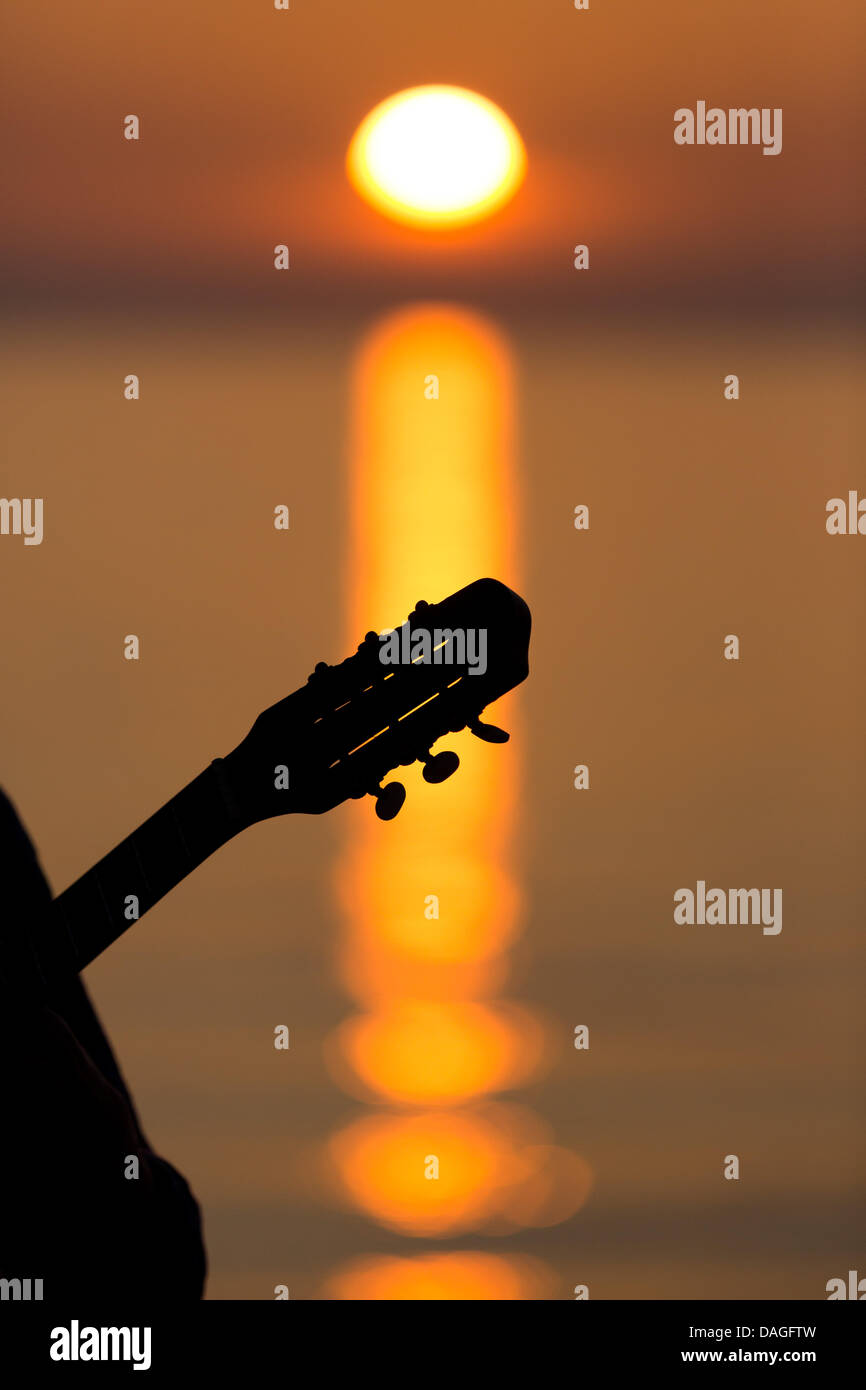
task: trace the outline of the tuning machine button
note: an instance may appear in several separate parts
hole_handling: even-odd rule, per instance
[[[424,764],[422,776],[429,783],[437,784],[442,782],[452,775],[459,766],[459,757],[455,752],[445,750],[433,756],[428,753],[422,756],[421,760]]]
[[[477,719],[468,725],[469,731],[481,740],[492,743],[504,743],[510,740],[510,734],[497,726],[483,723]]]
[[[375,810],[378,818],[384,820],[392,820],[398,813],[406,800],[406,790],[402,783],[396,782],[391,782],[382,787],[375,788],[371,793],[375,798]]]
[[[408,614],[407,622],[411,625],[413,621],[419,619],[424,615],[425,611],[429,609],[430,605],[426,600],[418,600],[412,612]]]

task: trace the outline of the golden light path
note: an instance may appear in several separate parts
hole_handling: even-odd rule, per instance
[[[362,197],[387,216],[398,221],[427,226],[452,226],[476,221],[488,216],[511,198],[523,180],[527,160],[522,140],[510,119],[491,100],[464,88],[444,85],[430,85],[401,91],[379,104],[361,123],[350,145],[346,162],[350,180]]]
[[[474,1251],[465,1251],[458,1254],[438,1253],[406,1258],[379,1256],[355,1260],[329,1282],[327,1292],[330,1298],[352,1300],[513,1300],[544,1298],[552,1284],[546,1269],[539,1262],[523,1257],[512,1257],[506,1261],[499,1257]]]
[[[363,803],[338,865],[337,884],[343,923],[338,963],[343,985],[361,1009],[332,1036],[329,1054],[334,1075],[349,1093],[376,1106],[333,1136],[328,1147],[331,1169],[346,1201],[380,1225],[414,1239],[439,1239],[478,1230],[499,1235],[562,1220],[583,1202],[592,1180],[586,1163],[552,1144],[548,1128],[526,1108],[492,1098],[529,1080],[545,1059],[544,1031],[526,1009],[495,999],[507,975],[507,950],[520,926],[520,800],[522,747],[518,691],[496,704],[494,718],[513,733],[512,743],[494,748],[463,733],[440,741],[461,755],[459,772],[439,787],[422,782],[419,767],[399,770],[409,795],[398,819],[383,826]],[[476,578],[491,575],[521,590],[517,529],[520,513],[513,454],[513,373],[508,347],[489,321],[461,309],[421,305],[395,312],[376,325],[361,345],[353,387],[354,418],[351,448],[347,626],[351,633],[394,626],[420,598],[435,601]],[[356,1261],[335,1274],[325,1293],[336,1298],[536,1298],[545,1281],[537,1265],[470,1251]]]
[[[409,998],[383,1002],[376,1011],[347,1020],[338,1031],[334,1069],[341,1071],[337,1057],[342,1056],[348,1065],[343,1086],[367,1100],[378,1091],[403,1104],[444,1104],[467,1101],[527,1081],[537,1070],[544,1053],[544,1034],[530,1011],[513,1005],[490,1005],[471,1001]]]
[[[514,477],[511,409],[514,393],[510,360],[499,335],[480,317],[442,306],[421,306],[388,315],[362,344],[353,387],[354,420],[349,491],[349,629],[360,632],[401,621],[418,599],[436,600],[480,576],[491,575],[520,588],[514,529],[519,510]],[[521,893],[513,870],[521,742],[514,696],[497,704],[497,718],[517,734],[510,744],[494,749],[468,736],[442,741],[442,746],[461,744],[459,772],[437,789],[422,782],[418,767],[406,769],[407,805],[385,830],[374,818],[363,818],[341,865],[340,890],[347,931],[342,963],[345,981],[358,998],[375,1007],[405,999],[474,1000],[493,992],[503,980],[502,956],[517,927]],[[437,894],[442,906],[437,920],[425,916],[425,897]],[[439,400],[425,397],[425,381],[438,376]]]

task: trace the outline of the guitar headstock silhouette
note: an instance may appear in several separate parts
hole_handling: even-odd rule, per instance
[[[259,821],[294,812],[322,814],[348,799],[372,795],[379,818],[389,821],[398,813],[407,795],[401,782],[384,780],[393,769],[421,761],[426,782],[441,783],[458,769],[459,757],[453,750],[430,751],[440,737],[466,729],[488,743],[505,742],[509,734],[480,718],[487,705],[527,678],[531,619],[526,602],[502,583],[485,577],[436,603],[419,602],[399,628],[367,633],[354,654],[335,666],[319,662],[306,684],[259,715],[247,736],[224,758],[219,758],[58,897],[6,962],[6,972],[21,989],[41,991],[54,980],[80,971],[205,859],[238,832]]]
[[[319,662],[305,686],[261,714],[242,743],[227,760],[241,811],[255,821],[292,811],[322,813],[349,799],[372,794],[380,819],[393,819],[405,800],[405,790],[398,780],[381,785],[390,770],[421,761],[426,782],[440,783],[458,769],[459,757],[450,750],[431,755],[430,748],[442,735],[467,729],[486,742],[505,742],[509,734],[479,719],[486,706],[527,677],[530,615],[524,600],[498,581],[482,578],[437,603],[419,602],[400,628],[368,633],[354,654],[335,667]]]

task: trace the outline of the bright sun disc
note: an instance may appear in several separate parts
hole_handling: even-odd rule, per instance
[[[407,89],[385,100],[364,119],[353,137],[346,160],[349,176],[357,191],[373,206],[395,220],[430,226],[459,224],[475,221],[492,213],[511,197],[523,179],[527,159],[521,139],[510,119],[492,102],[464,88],[437,85]]]

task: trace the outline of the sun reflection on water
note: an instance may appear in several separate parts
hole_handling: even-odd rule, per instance
[[[395,822],[383,826],[367,813],[356,817],[336,871],[336,889],[344,925],[337,958],[342,984],[362,1010],[338,1027],[328,1045],[332,1073],[348,1093],[378,1107],[347,1124],[329,1140],[326,1158],[344,1200],[381,1226],[418,1240],[479,1231],[501,1235],[562,1220],[583,1204],[592,1180],[585,1161],[554,1146],[546,1126],[528,1110],[489,1099],[526,1083],[544,1065],[545,1029],[526,1008],[495,998],[507,981],[507,951],[521,928],[521,728],[519,690],[497,703],[494,717],[514,734],[511,744],[494,748],[463,734],[441,740],[460,754],[461,769],[442,786],[429,787],[410,768],[407,803]],[[490,574],[519,590],[519,502],[514,461],[514,382],[510,352],[499,330],[477,314],[441,305],[419,305],[390,314],[373,328],[361,345],[356,369],[350,477],[350,558],[347,619],[351,633],[398,623],[421,597],[434,602],[473,580]],[[466,1253],[357,1261],[332,1276],[328,1297],[538,1298],[545,1281],[543,1268],[515,1257]]]

